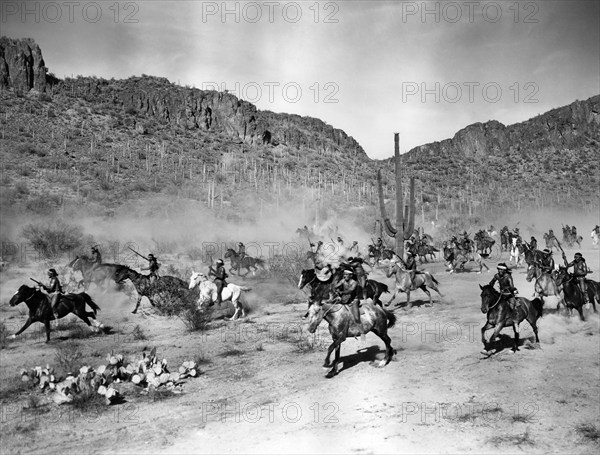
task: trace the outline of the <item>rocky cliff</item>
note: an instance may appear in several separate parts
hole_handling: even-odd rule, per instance
[[[43,92],[46,90],[46,69],[41,50],[39,46],[31,39],[24,39],[18,40],[2,37],[0,40],[0,88],[11,88],[22,91],[28,91],[34,89]]]

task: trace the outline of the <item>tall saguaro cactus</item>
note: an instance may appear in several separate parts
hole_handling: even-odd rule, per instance
[[[395,238],[395,251],[401,257],[403,257],[404,249],[404,240],[408,239],[414,230],[415,203],[414,190],[414,177],[410,177],[410,187],[409,204],[406,208],[406,214],[403,204],[402,177],[399,147],[399,134],[394,132],[395,150],[395,171],[396,193],[396,227],[392,226],[389,218],[386,213],[383,194],[383,189],[380,169],[377,174],[380,210],[384,228],[387,234]]]

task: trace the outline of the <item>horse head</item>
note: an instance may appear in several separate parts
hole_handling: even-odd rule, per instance
[[[482,291],[480,295],[481,299],[481,312],[485,314],[497,302],[500,295],[490,284],[482,286],[480,284],[479,286]]]
[[[9,306],[13,307],[21,303],[26,301],[32,297],[36,293],[36,289],[22,284],[19,288],[11,298],[9,302]]]
[[[192,274],[190,278],[189,285],[189,289],[194,289],[198,284],[208,280],[208,277],[204,274],[205,273],[192,271]]]
[[[306,269],[301,272],[298,284],[298,289],[303,289],[306,285],[310,283],[316,279],[316,273],[314,269]]]
[[[224,255],[225,258],[237,257],[237,254],[234,249],[230,248],[229,247]]]
[[[321,302],[316,302],[309,307],[307,319],[308,321],[308,329],[309,333],[314,333],[319,325],[323,319],[325,315],[324,306]]]
[[[537,265],[535,264],[530,264],[528,267],[528,269],[526,279],[527,282],[531,282],[534,277],[535,277],[536,273],[536,269]]]

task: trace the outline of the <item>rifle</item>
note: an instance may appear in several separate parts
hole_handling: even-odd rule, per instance
[[[36,280],[32,278],[29,279],[31,280],[40,286],[44,287],[44,286],[41,282]]]
[[[147,261],[149,261],[149,259],[141,254],[134,250],[130,247],[127,248],[129,249],[137,255],[146,260]]]

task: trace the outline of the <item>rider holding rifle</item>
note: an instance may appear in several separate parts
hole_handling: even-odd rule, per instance
[[[577,252],[574,256],[574,260],[569,263],[564,252],[562,256],[567,269],[573,266],[573,274],[577,280],[580,289],[583,294],[584,300],[586,304],[590,304],[589,297],[587,291],[586,279],[585,278],[588,273],[592,273],[588,269],[584,258],[581,253]]]
[[[357,293],[358,289],[358,285],[357,281],[353,279],[353,274],[352,270],[346,269],[343,272],[343,279],[335,286],[334,290],[338,292],[342,304],[346,305],[350,305],[350,311],[358,328],[361,335],[361,340],[364,340],[365,331],[361,323],[359,305],[359,301]]]
[[[39,285],[39,286],[50,298],[51,309],[55,319],[58,320],[58,317],[56,311],[59,299],[63,292],[61,284],[58,278],[58,274],[54,268],[49,268],[48,273],[49,282],[47,286],[36,280],[31,280]]]
[[[225,270],[224,263],[222,259],[218,259],[216,262],[216,269],[213,269],[213,266],[209,267],[209,277],[214,276],[214,280],[212,281],[216,284],[217,290],[217,297],[216,302],[212,302],[208,306],[212,306],[216,303],[220,305],[222,302],[222,292],[223,288],[227,285],[226,279],[228,275]]]
[[[510,316],[516,321],[516,311],[518,303],[514,295],[518,292],[514,284],[510,270],[505,263],[499,263],[497,267],[498,273],[496,273],[488,285],[493,286],[497,281],[499,285],[501,297],[508,302],[511,312]]]

